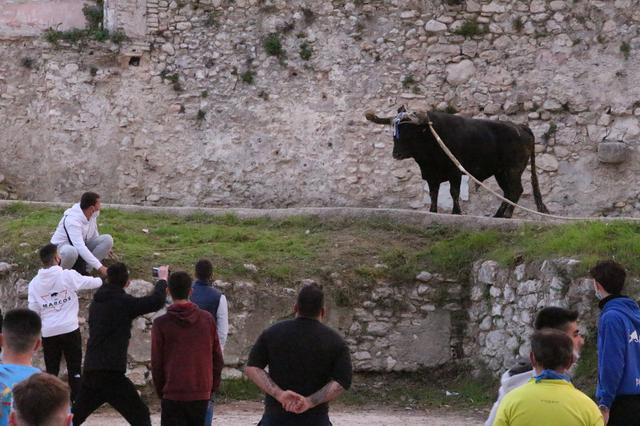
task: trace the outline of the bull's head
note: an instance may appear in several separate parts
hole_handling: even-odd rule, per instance
[[[378,117],[373,111],[367,111],[365,114],[366,119],[378,124],[388,124],[393,125],[394,129],[393,140],[394,138],[393,158],[398,160],[403,159],[410,158],[414,156],[413,144],[419,134],[424,132],[422,130],[424,124],[424,120],[421,114],[414,112],[409,112],[403,105],[399,108],[396,117]]]

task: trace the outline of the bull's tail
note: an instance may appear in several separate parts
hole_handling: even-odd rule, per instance
[[[533,133],[530,128],[526,126],[522,126],[531,136],[532,143],[531,150],[530,158],[531,168],[531,181],[535,203],[538,211],[542,213],[549,213],[548,209],[543,202],[540,190],[536,171],[535,160],[535,141]]]

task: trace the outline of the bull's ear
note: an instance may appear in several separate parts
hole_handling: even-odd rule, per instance
[[[399,113],[404,112],[408,111],[407,110],[404,105],[401,105],[398,109],[397,112]]]

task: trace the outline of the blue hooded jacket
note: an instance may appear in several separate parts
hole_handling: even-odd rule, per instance
[[[640,309],[637,303],[630,298],[618,296],[604,302],[599,320],[597,345],[598,349],[598,384],[596,390],[596,399],[599,405],[604,405],[610,408],[616,395],[631,395],[640,394]]]

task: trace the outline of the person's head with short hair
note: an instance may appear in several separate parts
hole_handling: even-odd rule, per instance
[[[551,306],[553,307],[546,307],[539,311],[536,317],[534,325],[535,330],[540,330],[546,328],[553,328],[564,332],[572,339],[575,353],[578,356],[584,344],[584,339],[581,334],[578,325],[578,312],[560,307]]]
[[[298,295],[294,309],[297,315],[300,317],[319,319],[324,316],[324,294],[322,289],[317,283],[311,283],[303,286]]]
[[[29,359],[40,346],[41,329],[42,325],[40,316],[35,312],[28,309],[14,309],[7,312],[4,316],[0,341],[4,357],[22,356]]]
[[[99,210],[100,198],[99,194],[92,192],[86,192],[82,194],[80,202],[80,208],[84,211],[91,207],[96,207],[97,205],[97,210]]]
[[[114,285],[118,287],[124,288],[128,285],[129,281],[129,272],[127,267],[123,262],[118,262],[111,265],[107,268],[107,279],[109,284]]]
[[[595,281],[596,292],[606,292],[606,295],[620,295],[623,289],[626,277],[626,273],[622,265],[612,260],[604,260],[597,263],[590,271],[590,275]]]
[[[70,391],[68,385],[56,377],[46,373],[36,373],[13,387],[13,408],[9,420],[10,426],[70,426],[73,416],[69,412]]]
[[[538,330],[534,332],[531,338],[531,361],[536,370],[554,370],[561,373],[569,369],[574,360],[573,349],[573,342],[563,331],[547,328],[546,329]]]
[[[195,275],[198,280],[206,282],[210,282],[212,278],[213,274],[213,265],[209,260],[205,259],[200,259],[195,266]]]
[[[183,301],[188,300],[189,296],[191,292],[192,278],[187,272],[181,271],[177,271],[170,274],[168,282],[168,290],[170,295],[174,302],[177,301]]]
[[[57,265],[59,264],[60,258],[58,251],[57,245],[53,244],[54,243],[49,243],[41,248],[39,251],[39,256],[41,261],[43,265],[47,267]]]

